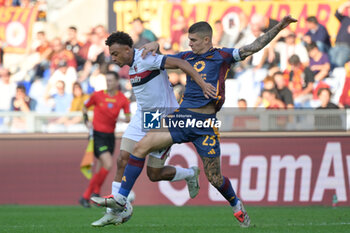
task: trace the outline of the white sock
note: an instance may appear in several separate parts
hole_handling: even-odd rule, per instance
[[[235,213],[241,210],[241,204],[240,200],[238,200],[235,206],[231,207],[233,208],[233,212]]]
[[[112,184],[112,195],[115,196],[118,194],[121,184],[120,182],[113,181]],[[112,208],[107,207],[107,208],[106,212],[109,213],[114,213]]]
[[[112,184],[112,195],[116,196],[118,194],[121,184],[120,182],[113,181]]]
[[[193,176],[194,176],[194,170],[190,168],[184,168],[177,166],[175,166],[176,172],[175,176],[174,177],[171,181],[172,182],[176,181],[183,180],[186,178]]]

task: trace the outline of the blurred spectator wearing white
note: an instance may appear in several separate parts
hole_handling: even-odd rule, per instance
[[[263,33],[264,25],[264,17],[258,14],[254,14],[251,19],[250,24],[251,35],[247,42],[248,44],[253,42],[254,41],[259,37],[265,33]],[[250,58],[251,60],[251,64],[254,68],[255,69],[260,69],[264,68],[265,63],[267,59],[269,45],[267,45],[267,46],[258,52],[253,54],[253,55],[248,57],[244,62],[249,61]]]
[[[102,52],[103,52],[105,46],[101,44],[101,40],[98,34],[94,32],[93,32],[90,37],[91,44],[88,51],[88,55],[87,57],[89,61],[94,62],[99,54]]]
[[[10,75],[11,75],[8,69],[0,67],[0,111],[8,111],[10,110],[11,102],[12,97],[14,97],[16,92],[16,84],[11,82],[10,81]]]
[[[105,27],[102,25],[97,25],[97,26],[93,28],[93,32],[97,35],[100,42],[100,44],[103,48],[105,45],[105,41],[107,38],[109,34]]]
[[[239,88],[238,96],[245,99],[249,106],[256,106],[256,103],[259,98],[261,91],[261,84],[267,75],[268,71],[266,65],[267,58],[268,52],[268,45],[267,47],[254,54],[243,61],[239,63],[240,68],[236,68],[235,70],[241,70],[241,73],[237,73],[237,80]],[[254,14],[250,22],[250,36],[246,39],[246,43],[251,43],[263,34],[263,25],[261,21],[263,19],[262,15]]]
[[[311,44],[311,42],[315,42],[320,51],[327,53],[330,47],[331,47],[330,38],[329,34],[327,30],[324,26],[320,24],[315,16],[308,16],[306,20],[306,25],[305,25],[308,30],[305,35],[304,34],[303,41],[307,44]]]
[[[96,65],[93,70],[89,78],[89,84],[94,90],[95,91],[106,90],[107,88],[106,79],[104,74],[102,73],[101,72],[99,65]]]
[[[68,62],[64,60],[60,60],[57,65],[57,69],[52,75],[49,80],[47,87],[47,91],[49,95],[52,95],[57,93],[57,91],[55,87],[56,83],[60,80],[64,82],[65,84],[65,92],[71,95],[73,87],[73,83],[77,80],[77,73],[74,67],[69,67],[67,63]]]
[[[284,29],[275,39],[274,41],[277,41],[280,37],[284,37],[285,42],[279,41],[274,45],[274,43],[272,43],[275,52],[278,52],[280,57],[280,68],[282,72],[285,71],[288,67],[288,59],[293,55],[297,55],[304,66],[308,66],[309,64],[309,57],[306,49],[303,44],[299,43],[296,42],[296,37],[295,33],[287,29]],[[273,54],[271,50],[271,52],[269,55]]]

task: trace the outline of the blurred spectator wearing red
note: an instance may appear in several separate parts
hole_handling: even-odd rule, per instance
[[[76,69],[77,68],[77,64],[73,53],[65,48],[60,38],[58,37],[57,37],[52,40],[51,44],[53,51],[53,53],[51,59],[51,67],[50,65],[51,75],[58,67],[58,65],[59,61],[64,60],[67,62],[68,66],[73,67]]]
[[[339,100],[339,107],[344,108],[350,108],[350,61],[349,61],[345,64],[346,76],[345,81],[341,96]]]
[[[266,108],[267,109],[283,109],[285,108],[285,104],[280,100],[277,97],[277,93],[275,89],[264,89],[262,93],[262,97],[264,105]]]
[[[70,26],[67,30],[67,39],[65,43],[65,49],[71,51],[74,55],[75,59],[77,63],[78,71],[82,69],[86,61],[87,60],[80,56],[80,50],[83,45],[83,43],[78,40],[77,32],[77,28],[73,26]]]

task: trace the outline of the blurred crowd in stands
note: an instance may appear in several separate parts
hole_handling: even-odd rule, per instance
[[[350,8],[350,0],[339,7],[332,17],[336,17],[341,24],[335,40],[332,44],[326,27],[318,23],[316,16],[309,16],[306,21],[308,31],[303,35],[297,35],[289,29],[284,30],[265,48],[247,59],[232,66],[227,77],[226,102],[225,106],[236,107],[261,107],[269,109],[308,108],[350,108],[350,17],[344,13]],[[128,67],[121,68],[112,62],[108,49],[105,44],[108,33],[105,27],[98,24],[87,33],[83,33],[73,26],[69,27],[64,34],[49,40],[45,31],[39,31],[33,41],[32,48],[29,55],[31,64],[13,71],[0,66],[0,111],[14,111],[48,113],[48,112],[65,113],[71,111],[81,111],[83,103],[93,91],[104,90],[106,86],[104,74],[108,71],[116,71],[120,76],[120,88],[133,103],[135,101],[128,76]],[[213,42],[215,47],[233,47],[238,48],[252,42],[279,22],[257,14],[253,15],[250,19],[243,13],[239,16],[240,27],[227,33],[222,22],[218,19],[213,26],[214,33]],[[176,29],[171,38],[158,38],[149,28],[145,28],[142,18],[136,18],[131,22],[132,30],[127,32],[133,37],[135,48],[139,48],[146,43],[157,40],[160,45],[160,52],[164,54],[171,54],[190,49],[188,45],[187,30],[189,25],[185,17],[178,17],[175,25]],[[187,79],[183,73],[176,71],[170,71],[169,76],[170,81],[174,86],[175,96],[180,99],[184,91]],[[65,125],[74,124],[78,119],[64,119]],[[31,0],[12,1],[20,4],[30,4]]]

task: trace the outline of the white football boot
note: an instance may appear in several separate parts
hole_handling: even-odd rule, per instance
[[[198,167],[196,166],[191,167],[191,168],[194,172],[194,176],[190,177],[185,179],[188,187],[190,197],[193,198],[195,198],[197,195],[199,191],[199,175],[200,171]]]
[[[239,211],[235,212],[234,211],[234,216],[239,222],[240,226],[245,228],[250,226],[250,218],[245,209],[243,204],[241,200],[238,200],[237,206],[238,205],[240,205]]]
[[[106,212],[103,217],[98,220],[93,222],[91,225],[95,227],[102,227],[108,225],[119,225],[124,223],[128,221],[132,216],[133,212],[133,208],[130,202],[128,200],[123,210],[121,212],[120,209],[113,209],[106,211]]]

